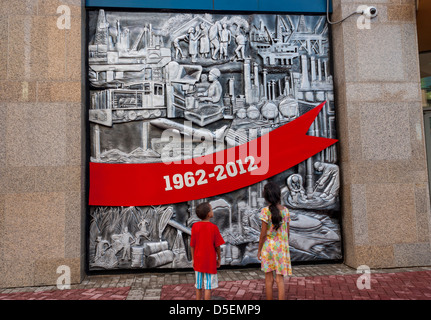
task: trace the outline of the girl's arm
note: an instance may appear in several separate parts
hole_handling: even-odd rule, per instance
[[[262,221],[262,224],[260,236],[258,250],[258,254],[257,256],[260,261],[261,259],[261,252],[262,248],[267,236],[267,229],[268,225],[266,222]]]
[[[217,267],[218,269],[221,265],[221,250],[220,246],[218,247],[216,247],[217,259]]]

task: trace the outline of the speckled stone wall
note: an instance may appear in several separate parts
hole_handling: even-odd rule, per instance
[[[333,20],[338,20],[356,10],[359,5],[374,5],[379,11],[379,16],[371,21],[370,29],[360,29],[357,25],[357,16],[352,17],[340,25],[333,26],[334,76],[338,108],[342,179],[342,213],[345,263],[353,267],[365,264],[371,267],[394,267],[431,265],[429,192],[421,104],[415,5],[413,0],[381,0],[377,1],[335,0]]]
[[[82,76],[83,62],[81,46],[83,25],[81,1],[31,0],[0,0],[0,287],[27,286],[56,283],[58,277],[57,268],[62,265],[70,267],[71,283],[81,282],[83,272],[84,252],[83,247],[85,186],[84,182],[85,162],[85,133],[83,97],[84,80]],[[71,29],[60,29],[57,22],[61,14],[57,14],[57,8],[63,4],[71,9]]]

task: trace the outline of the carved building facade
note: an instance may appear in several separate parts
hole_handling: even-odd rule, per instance
[[[256,256],[261,223],[258,214],[265,205],[262,186],[270,180],[282,188],[282,202],[291,213],[290,251],[293,262],[343,262],[350,266],[391,267],[431,264],[431,229],[427,172],[417,66],[416,24],[413,1],[399,6],[379,2],[377,8],[381,14],[364,30],[354,18],[331,26],[326,17],[326,1],[293,2],[280,8],[270,1],[261,1],[239,8],[216,1],[179,2],[174,6],[163,2],[142,8],[118,8],[109,1],[57,1],[71,10],[71,25],[62,29],[55,11],[40,0],[34,8],[26,7],[26,17],[10,11],[7,15],[9,25],[24,23],[29,28],[8,38],[7,70],[3,72],[5,85],[3,114],[5,141],[1,150],[0,163],[5,176],[1,196],[2,230],[0,287],[55,283],[57,266],[70,265],[73,282],[79,282],[85,273],[118,271],[191,268],[190,235],[192,224],[199,220],[195,214],[196,205],[204,201],[211,202],[215,215],[213,222],[218,226],[226,243],[222,248],[222,266],[247,266],[259,263]],[[234,191],[197,199],[191,194],[188,201],[149,206],[129,205],[89,205],[89,164],[145,164],[184,160],[243,145],[291,123],[322,103],[322,108],[306,134],[340,141],[302,162],[266,179]],[[350,1],[334,1],[332,19],[338,20],[354,9]],[[49,40],[42,56],[37,55],[37,38],[47,27]],[[25,52],[22,63],[13,63],[13,46]],[[166,131],[175,132],[180,139],[174,142],[162,138]],[[27,125],[22,131],[14,127],[23,114]],[[187,145],[190,131],[199,137]]]

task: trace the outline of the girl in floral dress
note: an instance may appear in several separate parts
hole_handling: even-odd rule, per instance
[[[262,209],[260,216],[262,222],[262,226],[259,243],[258,252],[258,259],[261,260],[261,268],[265,273],[265,278],[266,296],[267,300],[272,300],[272,291],[274,280],[273,272],[275,271],[276,276],[275,280],[277,284],[279,300],[285,300],[284,277],[292,274],[288,239],[289,237],[289,231],[290,215],[288,209],[280,204],[281,196],[281,191],[278,185],[270,182],[264,186],[264,197],[269,206]]]

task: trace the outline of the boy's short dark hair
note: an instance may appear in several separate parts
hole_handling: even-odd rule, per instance
[[[209,202],[202,202],[204,203],[200,203],[196,208],[196,215],[202,220],[203,220],[207,217],[208,213],[212,210],[211,204],[210,206]]]

